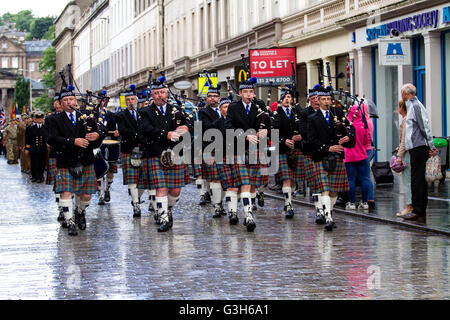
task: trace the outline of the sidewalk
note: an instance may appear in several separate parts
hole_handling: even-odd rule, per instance
[[[377,186],[375,190],[376,209],[372,212],[366,212],[359,210],[345,210],[345,206],[336,206],[336,214],[342,214],[349,215],[381,222],[433,233],[450,236],[450,182],[448,179],[445,184],[433,189],[429,190],[429,198],[426,223],[408,222],[400,218],[396,217],[396,213],[404,209],[405,204],[404,195],[399,177],[395,176],[394,185],[387,185]],[[294,198],[294,203],[302,205],[314,206],[310,199],[309,194],[305,197],[299,195]],[[267,196],[284,200],[280,192],[270,190],[267,188],[265,192]],[[357,195],[357,202],[361,197],[358,190]],[[273,178],[269,184],[273,185]]]

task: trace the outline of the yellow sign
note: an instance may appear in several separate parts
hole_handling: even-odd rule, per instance
[[[199,92],[201,90],[202,90],[201,94],[202,96],[206,96],[208,92],[209,86],[205,86],[207,79],[206,75],[204,74],[199,74],[198,83]],[[214,87],[217,87],[218,83],[218,77],[216,72],[211,72],[213,73],[208,73],[209,78],[211,81]],[[202,89],[203,87],[203,91]]]
[[[247,72],[243,69],[242,69],[239,71],[238,78],[239,83],[243,82],[241,81],[246,81],[247,79]]]
[[[121,109],[122,109],[126,108],[125,97],[126,96],[120,96],[120,105]]]

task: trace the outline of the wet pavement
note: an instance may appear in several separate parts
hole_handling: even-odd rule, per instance
[[[98,206],[96,195],[87,211],[88,227],[77,237],[69,237],[56,221],[57,213],[51,186],[31,184],[27,176],[20,173],[19,165],[7,166],[5,159],[0,158],[0,186],[2,201],[0,208],[0,299],[443,299],[450,299],[450,238],[421,232],[359,218],[340,215],[336,216],[337,229],[329,234],[313,223],[314,213],[310,207],[296,207],[297,215],[289,222],[280,214],[283,204],[279,200],[266,198],[266,206],[256,213],[257,228],[254,233],[247,233],[240,220],[239,226],[230,226],[226,218],[213,221],[211,207],[198,207],[198,192],[193,184],[183,188],[182,197],[174,212],[174,228],[170,233],[158,234],[152,216],[147,213],[140,219],[133,219],[126,187],[121,185],[121,174],[116,176],[112,189],[112,203],[102,207]]]

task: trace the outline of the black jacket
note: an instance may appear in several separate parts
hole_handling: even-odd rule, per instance
[[[100,135],[99,139],[93,142],[85,149],[75,146],[74,142],[76,138],[85,138],[87,132],[83,123],[83,120],[80,119],[80,114],[77,113],[77,119],[76,126],[73,125],[65,111],[61,112],[61,113],[54,115],[48,126],[49,130],[49,137],[48,144],[53,147],[54,147],[57,153],[57,168],[68,168],[75,167],[78,162],[85,166],[93,164],[95,160],[93,150],[100,147],[105,136],[105,132],[101,130],[97,131]]]
[[[169,131],[176,131],[176,124],[172,121],[173,117],[172,110],[174,106],[167,104],[165,116],[163,115],[153,102],[152,105],[146,108],[140,110],[140,114],[142,119],[138,126],[139,138],[140,142],[145,142],[143,158],[160,157],[163,151],[173,147],[177,144],[167,139]],[[177,106],[176,108],[181,111]]]
[[[26,149],[31,153],[46,153],[47,151],[47,145],[46,131],[43,124],[39,129],[37,124],[34,124],[26,128],[26,134],[25,132],[26,140]]]
[[[330,154],[329,149],[331,146],[339,144],[336,135],[334,117],[333,115],[337,115],[338,119],[342,119],[345,115],[341,109],[333,107],[329,109],[330,111],[330,123],[328,124],[320,110],[312,114],[308,118],[308,142],[311,144],[312,150],[311,156],[314,161],[321,161],[326,156]],[[344,144],[343,147],[348,148],[354,148],[356,141],[353,127],[349,132],[350,141]],[[349,124],[348,120],[344,120],[347,127]],[[343,158],[344,153],[339,155]]]
[[[49,128],[53,119],[53,118],[57,113],[55,112],[45,118],[44,130],[46,139],[48,142],[49,138]],[[56,158],[56,151],[54,147],[50,146],[49,154],[49,158]]]
[[[114,131],[117,129],[116,124],[116,115],[112,112],[105,109],[103,112],[104,112],[104,119],[101,110],[98,119],[99,117],[99,123],[103,125],[105,131],[107,136],[112,137],[110,138],[114,140],[116,139],[112,133],[109,133]],[[100,120],[101,117],[102,120]]]
[[[138,111],[136,112],[137,122],[133,117],[131,113],[127,108],[116,115],[116,122],[118,126],[118,130],[121,137],[121,152],[124,153],[130,154],[135,147],[139,145],[140,141],[139,140],[138,128],[141,121],[141,117]]]
[[[249,114],[247,115],[244,105],[242,101],[237,101],[239,102],[234,102],[229,105],[227,113],[227,117],[225,121],[225,128],[235,130],[239,129],[244,130],[239,135],[235,137],[235,154],[237,151],[237,141],[240,139],[244,139],[248,135],[244,134],[247,130],[253,129],[256,133],[259,129],[259,124],[257,116],[258,114],[258,107],[252,102]],[[249,142],[245,139],[245,150],[248,151],[249,147]]]
[[[279,106],[274,114],[273,128],[279,130],[280,150],[280,154],[284,154],[291,150],[287,147],[285,143],[287,139],[291,139],[296,134],[295,131],[299,129],[297,128],[298,124],[295,120],[295,109],[291,107],[291,119],[289,119],[284,110],[282,106]]]
[[[313,148],[311,144],[308,141],[308,117],[316,112],[316,111],[313,107],[309,106],[307,108],[303,109],[302,109],[298,112],[298,116],[300,121],[300,133],[302,137],[303,143],[303,154],[311,156],[312,154]]]

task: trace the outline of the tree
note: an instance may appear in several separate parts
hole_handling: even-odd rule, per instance
[[[16,29],[23,32],[30,32],[31,30],[31,24],[33,20],[34,20],[33,15],[31,10],[24,10],[19,12],[15,15],[13,15],[13,19],[16,24]]]
[[[37,18],[32,21],[30,27],[31,38],[39,40],[43,38],[46,34],[50,27],[53,26],[53,20],[55,20],[51,17],[46,17],[44,18]]]
[[[53,23],[48,29],[46,33],[45,34],[42,39],[49,40],[54,40],[55,38],[55,26]]]
[[[43,73],[43,82],[45,91],[47,92],[49,89],[57,87],[54,78],[56,70],[56,49],[53,47],[48,47],[44,52],[39,64],[39,71]],[[53,102],[52,98],[49,98],[47,93],[45,93],[39,97],[34,100],[34,105],[41,109],[42,111],[46,112],[51,110]]]
[[[30,80],[26,80],[22,75],[17,78],[15,86],[14,97],[13,104],[18,106],[20,111],[21,110],[22,110],[24,106],[29,106],[30,98]]]

